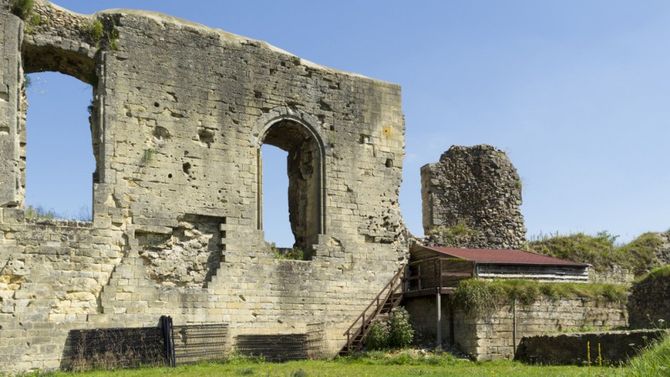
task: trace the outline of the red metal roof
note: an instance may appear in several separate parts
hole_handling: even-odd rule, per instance
[[[432,246],[426,246],[420,245],[420,247],[453,257],[470,261],[480,264],[503,264],[526,265],[563,266],[588,267],[588,264],[578,263],[561,259],[520,250],[504,249],[474,249]]]

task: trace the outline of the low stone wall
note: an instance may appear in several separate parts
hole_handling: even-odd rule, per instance
[[[627,326],[628,322],[626,309],[624,303],[605,303],[581,299],[557,300],[556,301],[540,300],[528,306],[514,305],[507,305],[488,315],[475,315],[467,314],[459,309],[455,309],[453,322],[454,330],[454,342],[456,346],[477,360],[510,359],[514,357],[516,347],[523,337],[534,336],[565,331],[572,332],[587,329],[608,329]]]
[[[640,352],[643,348],[666,335],[666,331],[658,330],[639,330],[618,332],[596,333],[568,334],[557,335],[523,337],[515,355],[517,360],[533,363],[556,365],[566,364],[587,365],[615,365],[623,363]]]
[[[514,357],[515,350],[522,338],[561,332],[574,332],[588,330],[606,330],[625,327],[629,324],[625,303],[604,302],[584,299],[566,299],[554,301],[542,299],[526,307],[520,304],[503,306],[491,313],[485,314],[467,313],[452,303],[449,296],[441,295],[441,333],[443,345],[452,345],[477,360],[510,359]],[[436,346],[438,325],[437,318],[437,301],[435,296],[407,298],[403,303],[410,314],[411,321],[416,331],[416,339],[419,344],[425,346]]]
[[[423,297],[417,297],[405,300],[404,306],[410,315],[410,320],[415,333],[414,339],[416,344],[424,347],[431,348],[435,346],[437,335],[437,308],[435,295]],[[442,295],[441,300],[442,318],[441,329],[442,337],[448,344],[450,341],[451,324],[449,312],[449,299],[447,295]]]
[[[629,299],[628,308],[630,315],[630,324],[631,328],[651,328],[666,327],[670,326],[670,276],[665,276],[661,273],[657,274],[652,273],[649,277],[634,284],[631,289],[631,295]]]
[[[589,268],[589,280],[591,283],[608,284],[630,284],[634,281],[635,277],[632,271],[616,265],[601,271],[598,271],[593,268]]]

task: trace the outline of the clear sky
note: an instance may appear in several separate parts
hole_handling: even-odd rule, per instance
[[[301,1],[64,0],[55,3],[83,14],[109,8],[129,8],[155,10],[270,43],[316,63],[396,83],[402,85],[407,140],[400,208],[412,233],[422,234],[419,167],[435,160],[450,146],[488,143],[506,151],[518,169],[524,185],[524,212],[529,236],[542,233],[607,230],[627,241],[643,231],[670,229],[670,81],[670,1],[563,0],[559,1],[512,0],[424,1],[369,0]],[[83,132],[82,147],[68,144],[73,133],[88,129],[85,111],[91,94],[76,80],[52,75],[35,75],[28,97],[36,110],[29,112],[28,202],[77,215],[82,205],[90,205],[90,188],[80,192],[76,186],[57,191],[39,177],[48,174],[78,174],[89,180],[93,161],[67,155],[88,146],[90,136]],[[286,226],[267,228],[277,216],[287,225],[288,210],[266,205],[266,238],[284,246],[293,242]],[[38,112],[52,115],[41,117],[54,132],[42,132]],[[285,184],[273,193],[286,202]],[[58,158],[46,152],[51,144]],[[79,115],[70,114],[72,107],[79,108]],[[36,132],[47,135],[42,142]],[[36,164],[48,164],[41,171]],[[50,108],[59,108],[57,117]]]

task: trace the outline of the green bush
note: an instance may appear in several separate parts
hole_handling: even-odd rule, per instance
[[[380,321],[374,321],[371,325],[365,341],[366,348],[369,350],[380,350],[388,348],[389,344],[389,327],[387,323]]]
[[[365,340],[366,349],[371,351],[388,349],[389,348],[404,348],[410,346],[414,337],[414,333],[407,310],[401,307],[392,309],[388,321],[374,321],[371,326]]]
[[[104,35],[104,27],[102,23],[99,19],[95,19],[97,20],[91,22],[88,26],[88,33],[90,38],[97,44],[101,40]]]
[[[274,256],[276,259],[293,260],[303,260],[307,259],[305,253],[302,249],[298,247],[288,248],[280,248],[275,245],[275,243],[271,243],[270,247]]]
[[[670,278],[670,264],[665,266],[659,267],[652,270],[648,273],[640,277],[636,281],[637,284],[642,283],[648,281],[665,278]]]
[[[619,246],[615,244],[617,237],[605,232],[600,232],[595,237],[581,233],[563,236],[557,235],[530,242],[528,246],[530,250],[538,253],[572,261],[591,264],[596,271],[603,271],[614,266],[618,266],[628,269],[636,275],[640,275],[648,271],[657,264],[655,252],[662,244],[663,240],[654,233],[646,233],[627,244]]]
[[[13,0],[11,7],[11,12],[15,15],[19,17],[24,20],[28,20],[28,16],[32,13],[33,5],[34,5],[33,0]]]
[[[627,286],[612,284],[557,283],[550,283],[527,280],[491,280],[468,279],[460,282],[456,288],[454,295],[455,304],[467,312],[475,314],[488,314],[503,305],[510,305],[514,300],[522,305],[529,305],[542,298],[554,301],[562,299],[587,298],[603,302],[614,302],[625,303],[628,296]]]
[[[435,241],[445,246],[452,247],[461,247],[466,246],[479,236],[479,231],[472,228],[464,222],[460,222],[453,226],[438,226],[429,230],[426,235]]]
[[[389,331],[388,342],[390,347],[395,348],[403,348],[408,347],[412,343],[414,336],[414,331],[410,321],[409,314],[405,308],[399,307],[391,310],[389,321]]]

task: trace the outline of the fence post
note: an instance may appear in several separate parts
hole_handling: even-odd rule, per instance
[[[165,348],[165,355],[168,365],[168,366],[175,367],[176,365],[176,358],[174,346],[174,338],[172,318],[169,316],[161,316],[160,319],[161,330],[163,337]]]

